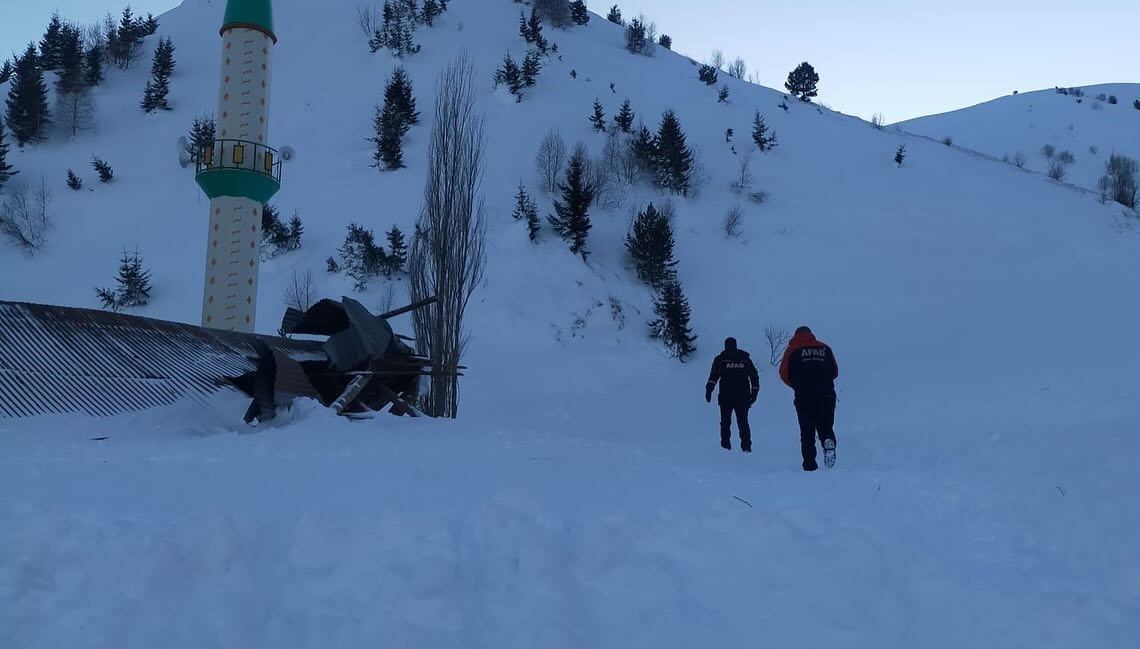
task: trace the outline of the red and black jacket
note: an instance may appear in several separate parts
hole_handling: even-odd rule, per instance
[[[795,334],[783,356],[780,368],[780,375],[783,382],[793,389],[797,397],[835,397],[834,380],[838,378],[839,370],[834,354],[829,346],[817,340],[811,332]]]

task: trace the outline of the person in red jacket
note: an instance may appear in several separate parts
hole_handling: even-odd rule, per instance
[[[834,382],[838,377],[838,365],[830,347],[817,339],[808,327],[802,325],[796,331],[783,356],[780,368],[780,374],[782,381],[794,390],[795,398],[794,402],[800,426],[803,467],[805,471],[817,470],[815,440],[817,433],[824,450],[824,464],[829,468],[834,467],[836,442],[833,428],[836,399]]]

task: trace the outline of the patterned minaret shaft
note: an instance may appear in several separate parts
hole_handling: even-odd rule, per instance
[[[215,144],[207,156],[211,163],[197,177],[211,201],[201,325],[212,328],[249,332],[255,330],[260,252],[262,206],[278,189],[276,152],[267,147],[271,52],[276,40],[272,30],[270,0],[228,0],[222,31],[222,55]]]

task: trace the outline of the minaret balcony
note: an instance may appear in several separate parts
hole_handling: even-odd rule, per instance
[[[280,189],[282,162],[275,149],[255,142],[235,139],[217,139],[212,142],[203,143],[195,153],[196,171],[196,181],[210,199],[226,196],[249,198],[264,204]]]

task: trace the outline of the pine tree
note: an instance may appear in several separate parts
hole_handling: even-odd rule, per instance
[[[137,250],[133,253],[123,252],[120,262],[120,266],[116,281],[117,285],[116,289],[104,289],[96,288],[95,292],[105,307],[117,311],[124,307],[134,307],[148,304],[152,288],[150,282],[150,272],[144,269],[140,255]]]
[[[520,11],[520,33],[526,42],[535,44],[539,51],[545,54],[548,48],[548,44],[542,32],[543,26],[536,7],[532,7],[531,15],[527,19],[524,14]]]
[[[60,72],[56,85],[57,90],[61,93],[69,93],[74,92],[86,85],[84,77],[84,54],[82,42],[82,35],[78,27],[71,25],[65,25],[60,32],[58,48],[58,68]]]
[[[187,140],[192,159],[197,160],[204,147],[208,146],[212,147],[216,139],[216,123],[212,116],[203,116],[201,117],[195,117],[191,128],[187,136]]]
[[[660,212],[650,203],[646,209],[638,214],[634,222],[632,232],[627,236],[626,245],[627,250],[634,261],[639,280],[654,288],[660,287],[676,275],[674,268],[677,263],[674,259],[674,236],[671,224],[666,216]]]
[[[520,71],[521,79],[525,87],[530,87],[534,85],[541,70],[541,55],[536,50],[532,50],[527,53]]]
[[[22,147],[25,143],[40,138],[46,125],[50,122],[50,113],[47,103],[47,88],[34,46],[29,44],[23,55],[17,60],[14,77],[10,84],[6,107],[6,123],[16,137],[18,145]]]
[[[6,139],[6,130],[3,123],[0,121],[0,192],[5,184],[10,178],[18,173],[7,161],[7,157],[9,149]]]
[[[304,231],[303,222],[295,211],[291,218],[288,226],[287,241],[287,250],[298,250],[301,246],[301,241]]]
[[[601,104],[599,99],[596,98],[593,107],[593,113],[590,119],[596,131],[606,131],[606,122],[602,104]]]
[[[617,5],[613,5],[610,9],[607,16],[607,20],[615,24],[624,25],[624,23],[620,9]]]
[[[650,323],[650,334],[652,338],[662,341],[671,354],[683,361],[696,351],[695,342],[697,338],[692,332],[689,326],[691,310],[680,283],[674,278],[664,284],[654,301],[654,311],[658,318]]]
[[[437,1],[438,0],[424,0],[421,15],[424,23],[429,27],[433,26],[434,19],[442,13],[442,9]]]
[[[646,37],[646,27],[639,18],[635,18],[630,22],[626,28],[626,49],[632,53],[637,54],[643,53],[645,49]]]
[[[630,100],[626,99],[623,103],[618,114],[614,118],[616,125],[622,132],[631,133],[635,115],[632,109]]]
[[[77,191],[82,188],[82,180],[75,174],[73,170],[68,169],[67,174],[67,183],[68,187],[72,189]]]
[[[895,155],[894,160],[900,168],[906,156],[905,147],[905,142],[897,150]]]
[[[540,221],[537,206],[534,201],[525,190],[525,186],[520,180],[518,191],[516,195],[516,206],[512,216],[517,220],[522,220],[526,222],[530,241],[537,242],[540,229]]]
[[[516,101],[521,101],[522,97],[522,90],[525,86],[521,70],[508,51],[505,57],[502,65],[495,73],[495,85],[505,84],[512,95],[516,96]]]
[[[589,253],[587,246],[587,237],[592,226],[588,214],[588,209],[593,200],[594,192],[586,176],[588,164],[587,155],[584,147],[578,146],[570,159],[566,175],[566,182],[558,184],[562,194],[562,200],[553,202],[556,215],[549,215],[548,219],[552,227],[562,238],[570,243],[570,251],[581,256],[585,260]]]
[[[727,103],[728,99],[730,93],[727,84],[721,85],[718,95],[718,103]]]
[[[718,80],[718,70],[714,67],[705,63],[699,69],[698,73],[699,79],[708,85],[715,85]]]
[[[54,12],[51,17],[49,24],[39,44],[39,60],[41,68],[46,71],[53,71],[59,69],[60,61],[61,38],[64,25],[58,13]]]
[[[584,25],[588,24],[590,18],[586,3],[582,0],[573,0],[570,4],[571,15],[573,22],[579,25]]]
[[[101,182],[108,183],[113,179],[113,170],[109,164],[100,158],[93,156],[92,161],[92,166],[98,174]]]
[[[383,248],[376,245],[372,231],[354,223],[348,225],[348,233],[344,242],[338,251],[341,258],[340,267],[344,270],[346,275],[355,280],[354,290],[360,292],[366,289],[368,280],[380,274],[387,265],[386,254]]]
[[[408,254],[408,247],[404,235],[397,225],[393,225],[386,235],[389,246],[389,250],[385,259],[386,263],[385,274],[389,276],[395,274],[405,273]]]
[[[642,123],[630,144],[633,153],[642,171],[649,173],[656,177],[658,165],[658,142],[646,126]]]
[[[175,62],[173,58],[174,46],[168,37],[160,40],[156,48],[152,65],[152,79],[147,83],[141,105],[145,112],[149,113],[159,109],[170,110],[167,100],[169,89],[169,79],[175,67]]]
[[[104,79],[103,63],[104,55],[103,48],[98,45],[94,45],[85,53],[84,74],[84,82],[89,86],[98,86]]]
[[[810,102],[811,98],[817,96],[817,88],[819,76],[811,65],[805,61],[798,65],[793,71],[789,73],[785,86],[789,93],[805,102]]]
[[[5,60],[0,68],[0,84],[3,84],[9,81],[12,77],[14,73],[14,67],[11,60]]]
[[[110,53],[113,61],[122,69],[128,69],[140,56],[143,36],[139,21],[135,19],[129,5],[123,11],[114,39],[109,39],[109,46],[114,45]]]
[[[383,107],[377,107],[374,122],[376,134],[373,140],[376,146],[374,153],[374,165],[389,170],[404,168],[401,138],[404,132],[404,123],[398,109],[393,103],[386,101]]]
[[[686,139],[675,113],[671,109],[663,115],[656,140],[657,146],[657,167],[659,184],[674,193],[687,196],[690,185],[693,162],[693,154],[686,144]]]
[[[159,27],[159,21],[152,14],[148,13],[146,17],[142,22],[142,33],[145,35],[151,35],[156,34]]]
[[[776,134],[770,131],[765,123],[764,118],[757,109],[754,115],[752,137],[759,151],[766,152],[774,148],[777,144]]]
[[[385,106],[392,106],[394,118],[399,127],[399,133],[402,138],[410,130],[411,126],[419,123],[419,113],[416,108],[416,102],[411,84],[406,69],[402,66],[395,66],[385,89]]]

